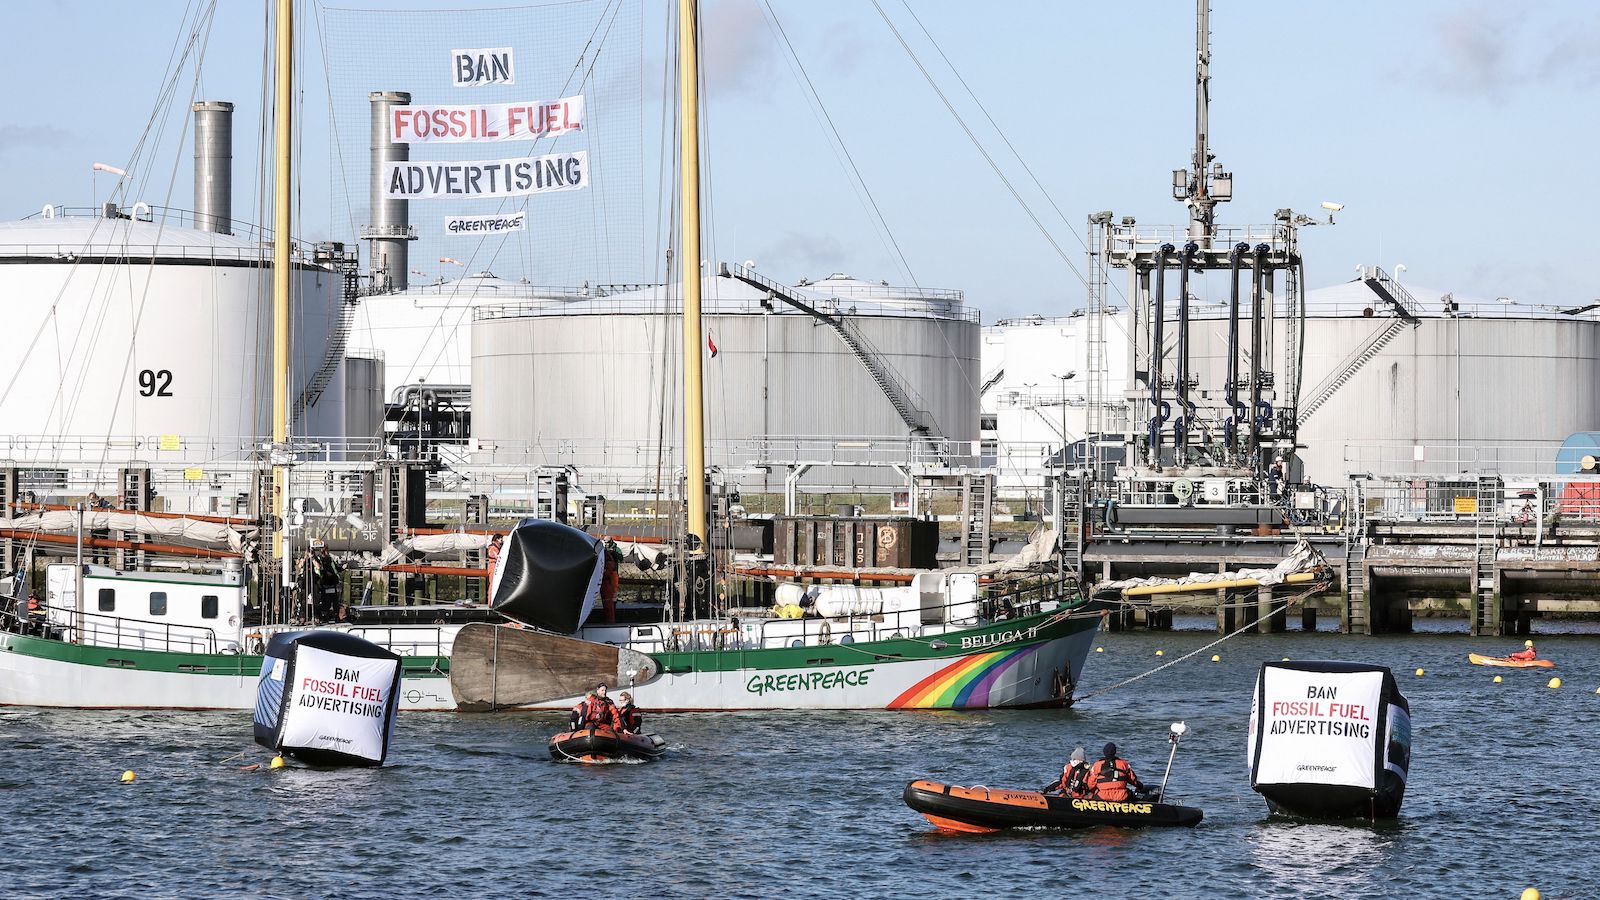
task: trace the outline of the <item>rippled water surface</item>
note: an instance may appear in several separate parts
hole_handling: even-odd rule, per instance
[[[1295,634],[1240,638],[1068,711],[969,713],[797,713],[658,716],[649,720],[670,742],[669,755],[654,764],[583,767],[550,763],[544,741],[561,723],[557,716],[408,714],[400,718],[389,765],[380,770],[240,772],[238,764],[268,759],[250,740],[248,714],[90,713],[0,709],[0,818],[5,836],[3,896],[539,896],[1056,896],[1272,898],[1513,897],[1535,884],[1549,896],[1600,897],[1600,792],[1592,775],[1600,743],[1600,635],[1542,638],[1540,652],[1558,661],[1564,688],[1546,689],[1549,672],[1494,671],[1466,664],[1468,651],[1507,652],[1521,643],[1446,633],[1380,638]],[[1412,776],[1401,820],[1375,828],[1270,821],[1243,768],[1251,683],[1260,661],[1283,657],[1361,660],[1392,666],[1412,705],[1415,739]],[[1034,832],[976,836],[937,835],[899,799],[905,782],[919,776],[958,783],[1035,787],[1051,779],[1072,747],[1116,740],[1146,780],[1158,780],[1166,757],[1165,730],[1177,718],[1192,726],[1171,776],[1176,799],[1205,809],[1205,821],[1193,830]],[[1103,635],[1080,689],[1089,693],[1216,640],[1196,631]],[[131,767],[139,781],[123,787],[117,777]]]

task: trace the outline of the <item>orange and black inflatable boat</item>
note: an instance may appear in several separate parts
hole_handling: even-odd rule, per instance
[[[1133,799],[1123,802],[1077,799],[1031,791],[952,786],[919,779],[909,784],[904,791],[904,801],[942,831],[982,833],[1020,827],[1079,828],[1101,826],[1128,827],[1193,827],[1203,819],[1201,809]]]
[[[667,746],[665,740],[654,734],[636,734],[616,731],[607,725],[556,734],[549,741],[549,752],[552,759],[559,762],[599,763],[625,759],[651,760],[661,756]]]

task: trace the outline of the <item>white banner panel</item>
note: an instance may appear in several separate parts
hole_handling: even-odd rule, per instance
[[[1329,673],[1267,667],[1264,673],[1263,703],[1257,784],[1326,784],[1371,788],[1375,786],[1375,741],[1381,739],[1377,717],[1383,682],[1383,672]]]
[[[394,143],[456,143],[531,140],[547,135],[555,136],[583,128],[584,100],[582,94],[550,101],[473,105],[427,105],[393,106],[391,110],[390,135]]]
[[[506,215],[450,216],[445,218],[445,232],[451,235],[490,235],[524,231],[526,227],[526,211]]]
[[[302,645],[296,648],[294,682],[290,687],[292,700],[285,711],[280,743],[283,747],[332,750],[372,760],[382,759],[387,720],[386,711],[389,690],[394,681],[398,660],[352,657]]]
[[[445,197],[456,199],[503,198],[582,189],[588,186],[587,151],[578,151],[529,158],[471,161],[390,162],[384,165],[385,196],[392,199],[429,199]]]
[[[453,83],[455,87],[471,87],[494,84],[515,85],[513,48],[501,48],[457,49],[451,51],[451,63]]]

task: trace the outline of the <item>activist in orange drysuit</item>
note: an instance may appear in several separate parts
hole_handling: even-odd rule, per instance
[[[1095,762],[1088,776],[1087,787],[1096,799],[1113,802],[1123,802],[1129,799],[1132,789],[1142,789],[1143,786],[1127,761],[1118,757],[1116,745],[1108,742],[1104,748],[1103,758]]]

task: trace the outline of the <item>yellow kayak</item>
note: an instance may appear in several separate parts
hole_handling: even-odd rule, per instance
[[[1501,657],[1489,657],[1474,653],[1470,653],[1469,660],[1472,664],[1497,667],[1520,668],[1552,668],[1556,665],[1552,661],[1545,659],[1517,660]]]

